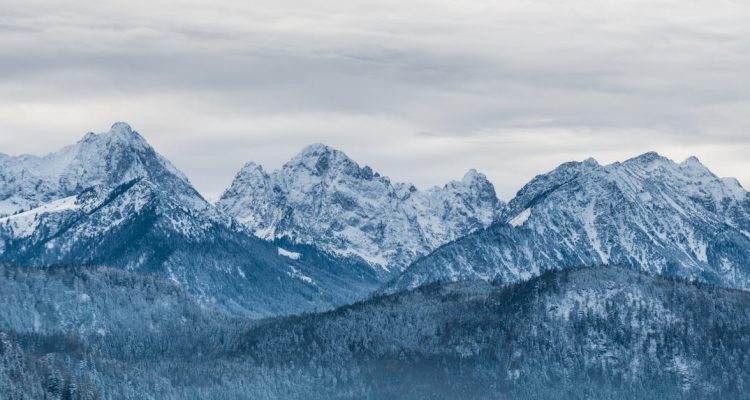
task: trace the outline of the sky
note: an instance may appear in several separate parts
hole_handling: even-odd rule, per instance
[[[79,140],[87,131],[104,132],[116,121],[126,121],[186,174],[205,196],[216,199],[244,163],[252,160],[274,170],[310,143],[322,142],[344,151],[352,158],[397,181],[412,182],[423,188],[460,178],[470,167],[486,174],[506,201],[528,180],[566,161],[593,157],[604,164],[654,150],[679,162],[693,154],[719,176],[734,176],[750,188],[750,2],[743,0],[489,0],[339,0],[87,1],[3,0],[0,4],[0,152],[8,154],[44,154]]]

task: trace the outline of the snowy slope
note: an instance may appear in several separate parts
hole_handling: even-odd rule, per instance
[[[17,213],[6,217],[0,218],[0,225],[5,224],[9,227],[10,232],[12,236],[21,237],[26,237],[32,235],[38,227],[40,215],[55,214],[79,209],[80,205],[76,203],[76,196],[71,196],[61,199],[55,200],[28,211]]]
[[[750,197],[735,179],[720,179],[693,157],[679,164],[654,153],[647,153],[624,162],[603,166],[592,159],[564,164],[550,173],[536,177],[510,201],[500,223],[443,247],[429,256],[418,261],[390,285],[388,290],[398,290],[437,280],[481,279],[511,281],[526,279],[548,269],[574,266],[607,264],[626,265],[657,273],[707,281],[731,287],[750,288]]]
[[[329,253],[347,257],[354,256],[386,270],[399,271],[412,261],[443,244],[490,224],[498,217],[502,204],[497,198],[494,188],[484,175],[471,170],[459,181],[422,191],[409,184],[395,183],[373,171],[369,166],[361,167],[342,152],[316,143],[306,148],[277,171],[269,172],[252,162],[244,166],[217,204],[220,210],[234,217],[259,237],[268,239],[287,238],[295,242],[313,245]]]

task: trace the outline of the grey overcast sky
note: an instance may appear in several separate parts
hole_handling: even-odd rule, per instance
[[[473,167],[488,175],[505,201],[529,179],[566,161],[594,157],[604,164],[654,150],[678,161],[695,154],[720,176],[737,176],[747,189],[750,182],[750,3],[746,0],[329,0],[325,1],[249,0],[176,1],[4,0],[0,4],[0,152],[43,154],[80,139],[87,131],[105,132],[114,121],[127,121],[190,177],[191,181],[210,198],[220,193],[247,160],[275,169],[309,143],[322,142],[335,147],[397,181],[412,181],[422,188],[458,178]]]

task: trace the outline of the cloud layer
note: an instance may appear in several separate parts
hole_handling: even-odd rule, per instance
[[[486,173],[506,200],[528,179],[565,161],[592,156],[607,163],[653,149],[678,160],[694,154],[719,174],[736,176],[747,186],[750,180],[750,84],[747,80],[750,61],[750,3],[731,0],[621,0],[395,1],[192,1],[66,2],[4,0],[0,5],[0,151],[7,153],[44,153],[74,141],[88,131],[105,131],[113,121],[126,120],[188,175],[203,193],[216,197],[244,162],[252,160],[274,168],[311,142],[325,142],[395,179],[427,186],[458,178],[472,166]]]

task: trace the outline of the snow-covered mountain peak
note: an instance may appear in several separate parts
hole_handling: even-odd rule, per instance
[[[321,156],[333,153],[343,153],[338,150],[332,147],[322,143],[314,143],[304,147],[299,153],[292,158],[292,161],[300,159],[313,158],[317,158]]]
[[[461,181],[466,184],[483,184],[488,181],[485,175],[472,168],[465,173]]]
[[[593,157],[589,157],[582,162],[583,165],[591,167],[595,167],[600,166],[599,162],[594,158]]]
[[[38,207],[53,200],[64,198],[80,192],[88,187],[99,185],[113,187],[138,178],[144,178],[181,197],[195,207],[204,207],[205,203],[200,195],[191,186],[186,176],[152,148],[143,137],[125,123],[115,123],[108,132],[98,134],[88,133],[79,141],[56,152],[43,156],[24,155],[15,157],[0,157],[0,216]]]
[[[463,177],[460,181],[452,181],[446,184],[441,188],[436,187],[427,191],[435,193],[441,192],[449,194],[453,197],[463,197],[472,198],[482,202],[500,204],[495,191],[494,186],[485,175],[479,172],[474,169],[470,169]],[[488,207],[487,210],[498,207]],[[412,192],[416,191],[415,187]]]
[[[76,144],[58,152],[75,154],[65,168],[77,169],[83,177],[88,176],[94,177],[94,184],[105,184],[109,183],[115,185],[140,177],[149,178],[157,184],[164,179],[171,182],[175,177],[189,186],[189,179],[169,161],[155,151],[151,145],[136,131],[124,122],[116,122],[108,132],[96,134],[88,134]]]
[[[719,178],[694,155],[679,163],[655,153],[647,153],[621,164],[616,163],[606,167],[604,172],[625,192],[633,192],[636,188],[641,191],[654,191],[653,187],[660,187],[659,196],[663,197],[669,193],[676,198],[687,196],[706,205],[713,204],[710,208],[723,209],[729,206],[724,201],[737,202],[744,202],[748,194],[736,180]],[[627,177],[636,177],[635,181]]]
[[[108,132],[100,133],[88,132],[78,143],[78,145],[88,145],[95,144],[101,146],[123,146],[135,148],[146,149],[151,147],[145,139],[126,122],[115,122]]]
[[[623,164],[629,164],[650,165],[656,163],[660,164],[666,162],[672,161],[655,151],[650,151],[629,159],[623,162]]]
[[[705,167],[701,162],[696,156],[689,156],[689,157],[685,159],[682,163],[679,164],[682,166],[693,166],[705,168]]]
[[[484,190],[490,190],[494,191],[494,185],[492,185],[488,179],[485,174],[479,172],[474,169],[470,169],[462,178],[461,182],[467,186],[480,188]]]
[[[254,162],[248,162],[243,165],[243,166],[241,170],[242,173],[252,173],[250,172],[260,171],[265,172],[265,171],[262,165],[257,164]]]
[[[314,171],[321,173],[325,172],[332,164],[347,163],[355,163],[343,152],[321,143],[316,143],[307,146],[290,160],[286,165],[292,166],[295,165],[304,165]]]
[[[643,171],[652,172],[659,170],[665,172],[673,173],[677,171],[684,171],[690,173],[698,173],[702,174],[707,171],[710,172],[695,156],[691,156],[681,163],[678,163],[656,152],[651,151],[629,159],[621,163],[616,162],[606,167],[614,168],[622,166],[634,170],[638,169]]]
[[[330,179],[334,180],[349,176],[357,179],[362,178],[369,180],[379,175],[373,173],[372,169],[367,166],[362,167],[342,151],[320,143],[316,143],[306,147],[282,167],[281,172],[288,176],[307,176],[314,181],[321,179]]]
[[[582,176],[606,169],[592,158],[590,158],[581,162],[577,161],[565,162],[549,173],[538,175],[525,185],[508,204],[506,215],[510,215],[514,216],[526,209],[541,201],[548,195],[558,188],[574,181]]]
[[[244,180],[264,180],[268,178],[268,174],[262,166],[253,162],[247,162],[236,175],[235,179]]]
[[[633,201],[651,204],[657,199],[666,206],[674,208],[683,200],[691,207],[696,202],[705,206],[712,204],[711,209],[726,209],[725,199],[735,202],[743,202],[748,193],[735,180],[719,178],[695,157],[690,157],[679,164],[655,152],[649,152],[624,161],[602,166],[595,162],[573,162],[565,163],[549,173],[537,176],[519,192],[510,204],[510,213],[515,214],[554,193],[569,187],[576,188],[577,197],[582,199],[586,197],[594,198],[608,195],[623,196]],[[611,193],[616,188],[618,193]]]
[[[113,124],[110,131],[111,132],[118,134],[125,135],[133,134],[134,132],[131,126],[127,123],[122,121],[118,121]]]
[[[502,205],[496,197],[494,188],[484,175],[472,170],[461,179],[422,192],[409,183],[393,183],[367,166],[362,167],[341,151],[322,144],[313,144],[304,149],[278,170],[268,173],[254,163],[248,163],[238,174],[231,186],[222,196],[216,206],[235,218],[258,236],[266,239],[285,238],[301,243],[314,245],[330,253],[342,256],[356,256],[380,267],[401,269],[416,257],[425,254],[440,245],[491,223],[498,214]]]
[[[79,142],[87,142],[92,141],[96,139],[97,135],[96,133],[89,131],[91,132],[87,132],[84,136]]]
[[[718,177],[695,156],[691,156],[679,164],[678,165],[681,172],[686,176],[697,178],[706,178],[714,180]]]

